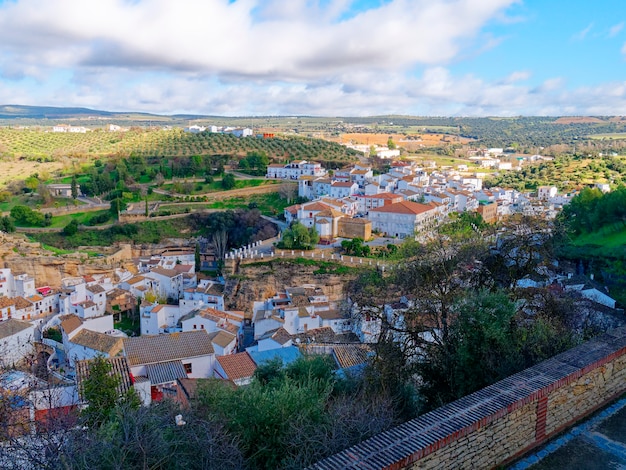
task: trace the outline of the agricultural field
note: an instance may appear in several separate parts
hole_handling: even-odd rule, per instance
[[[327,140],[334,142],[345,144],[375,145],[382,146],[386,146],[390,137],[398,147],[403,147],[410,151],[420,148],[439,147],[448,145],[452,143],[466,144],[470,140],[444,134],[432,134],[428,133],[424,134],[417,133],[413,134],[403,133],[395,133],[391,131],[388,133],[381,132],[373,133],[344,133],[337,137],[328,137]]]
[[[179,158],[195,156],[214,156],[237,161],[248,154],[257,152],[266,154],[273,161],[282,162],[295,159],[315,160],[337,165],[343,165],[356,160],[360,153],[349,149],[336,143],[318,139],[299,137],[280,137],[264,139],[250,137],[242,138],[224,134],[196,134],[184,133],[182,129],[165,130],[133,128],[125,132],[109,132],[99,129],[85,133],[54,133],[40,129],[0,127],[0,162],[3,170],[0,174],[0,188],[15,180],[22,180],[36,173],[41,179],[48,180],[51,175],[62,176],[86,171],[95,161],[126,157],[153,158]],[[142,175],[138,180],[139,184],[150,181]],[[70,177],[66,177],[62,182],[69,182]]]
[[[626,139],[626,133],[610,133],[606,134],[600,134],[587,136],[589,139],[594,140],[621,140]]]

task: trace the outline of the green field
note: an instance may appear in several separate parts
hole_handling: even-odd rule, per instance
[[[600,134],[587,136],[587,138],[589,138],[593,140],[617,140],[626,139],[626,133],[608,133],[606,134]]]

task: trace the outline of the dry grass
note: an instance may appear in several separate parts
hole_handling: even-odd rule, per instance
[[[405,148],[410,151],[418,148],[444,146],[452,142],[466,143],[469,139],[458,139],[457,137],[444,134],[422,134],[418,135],[414,134],[409,135],[405,134],[389,133],[346,133],[338,137],[334,137],[326,138],[326,140],[344,144],[349,143],[359,145],[373,145],[386,146],[389,136],[400,147]]]
[[[0,188],[4,188],[10,181],[23,180],[36,173],[40,175],[52,175],[63,169],[67,166],[66,162],[57,161],[51,162],[41,162],[9,158],[6,157],[0,160]]]
[[[606,122],[601,119],[595,117],[579,116],[574,116],[570,117],[563,117],[559,118],[554,121],[555,124],[578,124],[597,123],[601,123]]]

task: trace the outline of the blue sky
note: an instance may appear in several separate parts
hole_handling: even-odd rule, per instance
[[[142,111],[160,113],[196,113],[220,115],[292,115],[361,116],[387,114],[488,116],[492,115],[626,115],[626,4],[619,0],[571,1],[539,0],[97,0],[0,0],[0,104],[79,106],[116,111]]]

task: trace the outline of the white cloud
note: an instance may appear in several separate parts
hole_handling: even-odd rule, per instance
[[[391,113],[433,115],[497,115],[591,113],[603,109],[611,115],[626,107],[623,82],[567,91],[562,78],[549,78],[538,85],[529,83],[536,70],[503,70],[501,76],[488,81],[472,74],[453,75],[451,65],[498,47],[502,38],[485,31],[485,25],[493,21],[505,23],[509,7],[518,0],[389,0],[370,10],[355,10],[356,0],[137,0],[21,0],[0,4],[0,103],[91,107],[109,110],[132,110],[163,113],[195,113],[228,115],[297,114],[347,116]],[[581,40],[591,31],[592,23],[577,35]]]
[[[586,27],[582,30],[574,34],[572,37],[573,40],[580,41],[584,40],[591,31],[594,25],[593,21]]]
[[[291,80],[321,76],[366,65],[377,68],[410,66],[416,63],[443,63],[453,58],[462,49],[464,40],[477,34],[486,22],[512,4],[514,0],[394,0],[342,20],[337,18],[349,11],[351,1],[335,0],[323,8],[315,2],[300,0],[262,2],[258,0],[241,0],[233,2],[226,0],[145,0],[133,3],[122,0],[101,0],[94,2],[79,0],[22,0],[16,3],[9,3],[0,8],[0,47],[3,55],[10,54],[24,65],[35,62],[46,66],[69,67],[84,65],[118,67],[141,67],[152,69],[238,75]]]
[[[528,71],[516,71],[506,76],[502,83],[511,84],[516,82],[528,80],[531,76],[531,73]]]
[[[613,25],[609,30],[609,34],[608,32],[609,37],[614,37],[621,32],[624,26],[624,22],[620,22],[620,23]]]

